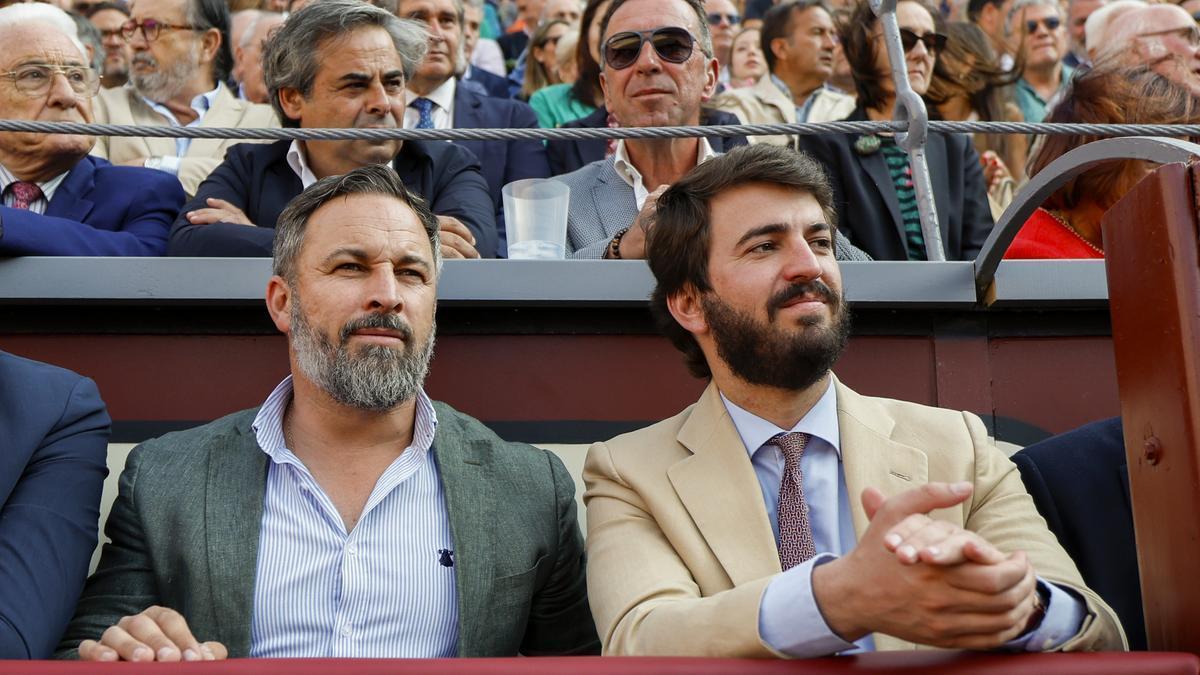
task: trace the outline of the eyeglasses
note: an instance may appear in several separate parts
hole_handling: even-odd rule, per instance
[[[1026,20],[1025,25],[1027,34],[1033,34],[1037,32],[1039,25],[1044,26],[1047,30],[1051,32],[1059,28],[1061,24],[1061,20],[1057,17],[1052,16],[1050,17],[1045,17],[1039,20],[1035,19]]]
[[[605,44],[603,56],[605,63],[616,70],[624,69],[634,64],[640,56],[644,43],[649,41],[660,58],[668,62],[679,64],[690,59],[696,39],[685,29],[677,27],[665,27],[649,31],[632,31],[619,33],[611,37]]]
[[[121,28],[113,29],[106,29],[100,30],[102,41],[118,37],[124,39],[123,30],[123,25]]]
[[[121,29],[122,36],[127,40],[132,40],[136,33],[140,30],[144,39],[148,42],[155,41],[163,30],[197,30],[195,26],[184,24],[173,24],[151,19],[147,19],[141,22],[131,19],[124,23]]]
[[[56,73],[64,76],[73,91],[78,95],[94,96],[99,90],[100,78],[91,68],[84,66],[47,64],[27,64],[1,74],[9,78],[18,91],[30,97],[40,97],[48,93]]]
[[[707,20],[710,26],[719,26],[723,20],[727,21],[730,26],[738,26],[741,22],[741,16],[735,13],[731,14],[717,12],[707,13]]]
[[[1175,35],[1187,42],[1188,46],[1195,47],[1200,46],[1200,28],[1196,25],[1191,25],[1183,27],[1146,33],[1137,35],[1138,38],[1152,37],[1160,37],[1170,35]]]
[[[927,52],[932,53],[942,52],[945,49],[948,39],[946,35],[934,32],[927,33],[923,35],[919,35],[909,29],[901,28],[899,29],[902,46],[905,52],[908,52],[915,48],[916,44],[919,42],[923,44]]]

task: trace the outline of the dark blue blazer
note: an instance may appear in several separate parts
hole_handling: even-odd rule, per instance
[[[503,216],[502,187],[512,181],[530,178],[548,178],[551,174],[544,144],[538,140],[511,140],[507,141],[454,141],[455,144],[470,151],[479,159],[492,199],[500,244],[498,251],[505,256],[507,249]],[[460,82],[455,89],[454,115],[453,126],[460,129],[485,128],[539,128],[536,113],[524,102],[481,95],[473,86],[465,86]]]
[[[594,161],[604,158],[608,142],[600,138],[589,140],[551,140],[547,142],[547,151],[553,175],[560,175],[572,172]],[[563,128],[602,128],[607,127],[608,112],[605,106],[601,106],[592,113],[582,118],[562,125]],[[701,125],[738,125],[742,122],[736,115],[713,109],[703,109],[701,116]],[[733,148],[749,143],[744,136],[723,137],[719,136],[712,136],[707,139],[716,152],[727,152]]]
[[[1100,595],[1118,614],[1131,649],[1145,650],[1147,646],[1134,532],[1126,455],[1120,417],[1087,425],[1029,446],[1012,457],[1039,512],[1078,567],[1087,586]]]
[[[165,253],[168,232],[186,197],[176,177],[161,171],[137,167],[115,166],[103,159],[85,155],[72,169],[54,193],[44,215],[0,205],[0,256],[160,256]]]
[[[168,254],[174,256],[225,257],[270,257],[272,253],[276,220],[289,202],[302,191],[301,180],[285,160],[291,141],[280,141],[272,144],[237,144],[228,150],[224,161],[200,185],[194,198],[184,207],[171,230]],[[443,142],[406,141],[392,165],[408,189],[423,197],[435,214],[456,217],[468,227],[476,238],[476,247],[482,257],[495,257],[497,238],[493,206],[475,158],[462,149]],[[207,198],[221,198],[240,208],[257,227],[228,223],[194,225],[185,218],[189,211],[205,208]]]
[[[110,420],[93,381],[69,371],[0,352],[0,601],[0,659],[49,659],[71,619],[87,576],[90,560],[97,541],[97,526],[102,487],[105,476]]]
[[[462,81],[472,82],[480,86],[483,92],[488,96],[502,98],[508,98],[508,94],[509,84],[507,78],[499,76],[476,66],[471,66],[468,71],[467,75]]]
[[[901,209],[892,178],[882,152],[862,154],[855,150],[855,143],[862,134],[834,134],[799,136],[799,148],[824,165],[831,183],[839,228],[853,243],[877,260],[907,260],[907,253]],[[926,152],[945,254],[948,260],[973,260],[994,227],[984,177],[971,137],[965,134],[930,133],[928,137]],[[865,110],[859,106],[846,120],[867,121]]]

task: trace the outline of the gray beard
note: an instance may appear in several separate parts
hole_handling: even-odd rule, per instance
[[[342,328],[338,345],[334,345],[330,338],[312,327],[307,321],[301,308],[298,295],[293,292],[293,307],[291,313],[291,338],[299,369],[306,377],[341,404],[360,410],[384,412],[414,398],[423,385],[433,353],[435,326],[424,344],[414,345],[411,328],[399,316],[378,314],[350,322]],[[351,332],[367,325],[377,327],[387,327],[402,331],[404,338],[404,349],[395,349],[379,345],[371,345],[356,353],[350,353],[347,342]]]
[[[130,79],[134,87],[141,96],[158,103],[164,103],[174,98],[182,92],[199,67],[199,51],[197,43],[193,43],[187,59],[180,59],[169,69],[165,69],[147,52],[133,55],[129,71]],[[155,67],[154,72],[144,75],[139,74],[131,65],[140,62],[148,62]]]

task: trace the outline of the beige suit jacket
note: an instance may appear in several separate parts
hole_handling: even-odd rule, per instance
[[[168,124],[167,120],[153,109],[129,86],[112,89],[104,89],[92,100],[96,123],[128,125],[161,126]],[[227,87],[221,86],[212,106],[199,125],[203,127],[276,128],[281,125],[270,106],[251,103],[234,97]],[[186,154],[181,158],[178,177],[185,191],[190,196],[195,194],[199,185],[224,159],[226,151],[232,145],[248,141],[229,139],[193,139]],[[99,137],[91,154],[107,159],[115,164],[141,158],[177,155],[175,139],[142,137]]]
[[[795,103],[766,74],[752,87],[728,89],[714,97],[711,105],[716,108],[737,115],[744,124],[795,124],[797,120]],[[824,122],[842,120],[855,109],[855,97],[822,88],[811,94],[816,97],[809,112],[808,122]],[[750,142],[796,147],[796,137],[788,135],[748,136]]]
[[[747,452],[713,384],[708,387],[698,402],[673,418],[590,448],[585,466],[589,600],[606,655],[689,655],[713,657],[779,657],[758,634],[759,603],[766,586],[781,570],[776,546],[758,482]],[[858,497],[866,486],[875,486],[889,496],[931,481],[973,481],[975,489],[971,499],[958,507],[933,512],[932,517],[975,531],[1005,551],[1025,550],[1039,577],[1076,590],[1087,601],[1087,614],[1080,632],[1061,647],[1065,650],[1124,649],[1124,638],[1115,615],[1096,594],[1086,588],[1076,568],[1035,509],[1014,465],[989,441],[983,423],[972,414],[859,395],[835,380],[842,459],[856,535],[860,538],[869,523]],[[883,634],[874,635],[877,650],[917,649],[916,645]]]

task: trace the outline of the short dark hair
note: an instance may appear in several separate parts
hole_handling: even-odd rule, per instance
[[[431,212],[424,199],[407,189],[395,171],[386,165],[371,164],[353,170],[343,175],[323,178],[307,188],[290,202],[277,219],[273,255],[273,273],[292,283],[296,273],[295,262],[301,250],[307,225],[313,213],[336,198],[357,194],[376,194],[393,197],[412,208],[423,226],[430,243],[435,264],[440,268],[440,237],[437,217]]]
[[[708,59],[713,56],[711,33],[707,19],[707,13],[703,4],[703,0],[680,0],[688,5],[696,16],[700,34],[695,36],[702,52]],[[618,8],[619,8],[629,0],[612,0],[601,22],[600,43],[601,64],[603,64],[604,43],[607,36],[608,28],[611,18]],[[586,33],[582,33],[580,38],[586,43]]]
[[[115,2],[104,1],[90,5],[86,11],[85,16],[90,19],[99,12],[105,10],[112,10],[121,13],[127,17],[131,16],[127,6],[123,4]]]
[[[836,229],[836,215],[830,183],[822,166],[806,154],[785,147],[766,144],[756,144],[740,147],[698,165],[661,195],[656,206],[655,225],[649,232],[646,247],[647,261],[656,280],[649,307],[660,329],[684,355],[686,364],[693,375],[703,378],[711,377],[711,370],[699,345],[692,334],[675,321],[667,306],[668,298],[690,287],[701,293],[712,290],[708,269],[708,261],[711,233],[711,201],[724,191],[747,184],[758,183],[780,186],[813,196],[819,204],[830,227]]]
[[[186,13],[188,22],[199,32],[216,28],[220,34],[220,45],[213,61],[211,76],[215,82],[224,82],[228,85],[232,84],[230,77],[234,63],[230,41],[230,32],[231,14],[226,0],[189,0]]]
[[[600,64],[592,57],[588,42],[588,36],[591,25],[602,20],[603,16],[597,16],[598,10],[606,0],[588,0],[583,12],[579,27],[579,37],[576,47],[576,57],[577,77],[571,89],[572,97],[578,101],[592,107],[598,102],[603,102],[603,93],[599,82]]]
[[[832,17],[833,12],[825,0],[785,0],[771,7],[763,16],[760,39],[765,61],[770,72],[775,73],[776,58],[772,51],[770,46],[773,41],[780,38],[788,38],[793,30],[793,19],[795,15],[814,7],[821,8]]]
[[[1005,0],[968,0],[967,9],[967,15],[969,20],[973,22],[977,21],[985,6],[990,5],[1001,8]]]

